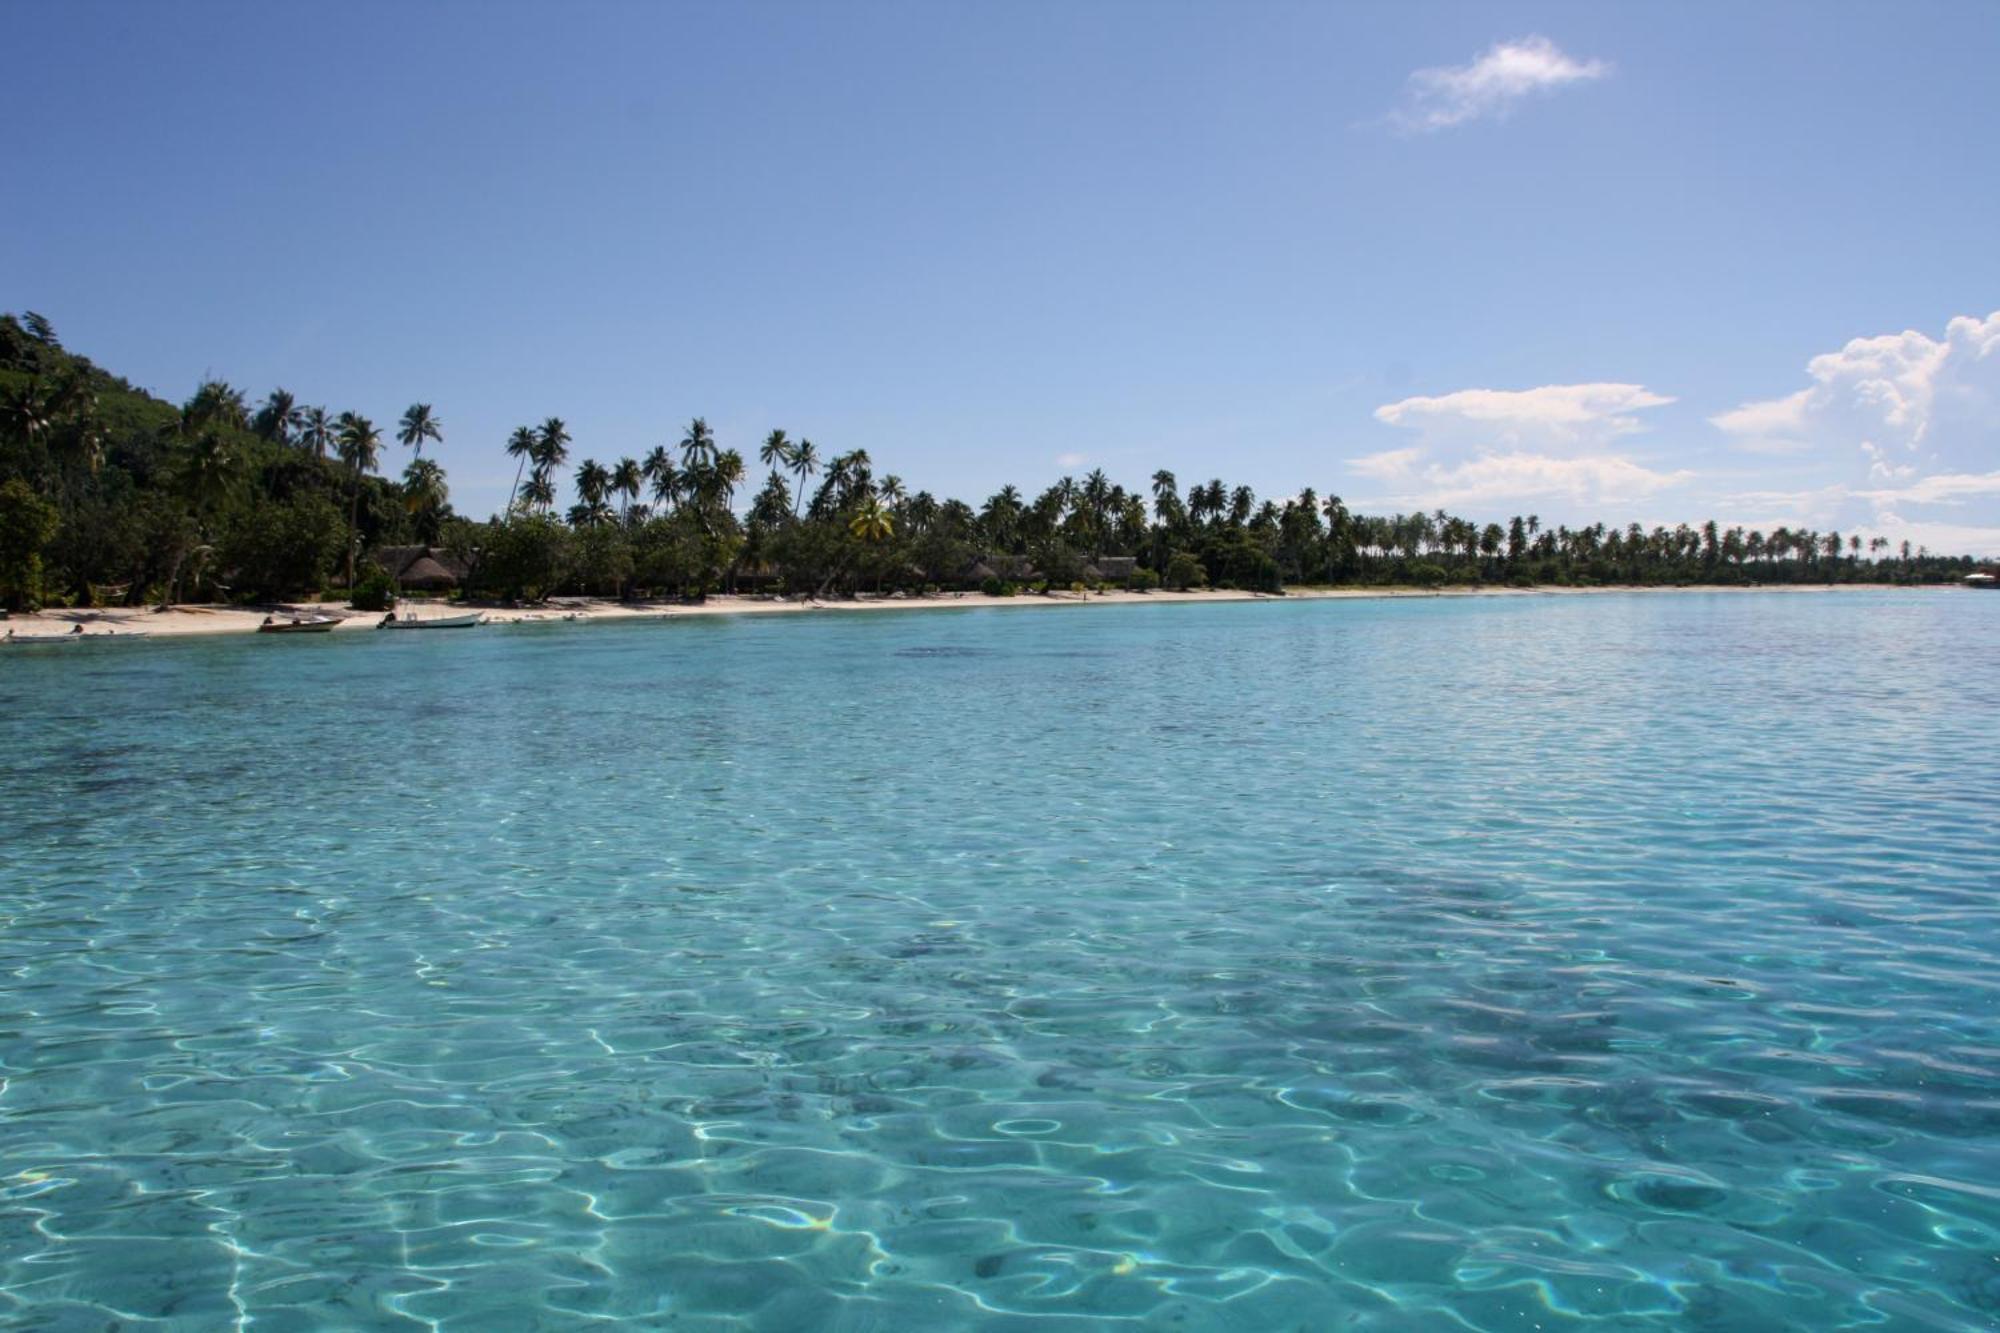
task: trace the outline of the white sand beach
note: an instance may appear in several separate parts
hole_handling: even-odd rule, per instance
[[[1025,594],[1001,598],[977,592],[916,596],[864,596],[851,600],[786,599],[773,596],[717,595],[697,604],[666,600],[626,602],[600,598],[563,597],[535,607],[477,607],[458,603],[405,602],[404,611],[422,619],[482,611],[487,624],[588,623],[726,615],[840,614],[908,610],[1031,608],[1116,605],[1492,597],[1585,596],[1610,593],[1645,594],[1774,592],[1803,593],[1880,590],[1881,584],[1793,584],[1767,587],[1669,586],[1580,588],[1549,586],[1532,588],[1464,587],[1425,590],[1405,588],[1301,588],[1277,595],[1231,590]],[[267,617],[331,615],[342,619],[333,633],[351,633],[375,629],[383,614],[332,603],[302,603],[273,608],[178,604],[169,608],[57,608],[0,620],[0,637],[10,630],[25,635],[66,634],[81,625],[84,637],[157,638],[256,632]]]

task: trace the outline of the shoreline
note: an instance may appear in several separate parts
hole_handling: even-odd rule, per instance
[[[625,603],[603,598],[561,598],[536,608],[478,607],[470,604],[418,602],[411,604],[420,619],[483,611],[487,624],[602,623],[725,615],[783,615],[914,610],[1115,605],[1510,597],[1560,597],[1614,594],[1753,593],[1798,594],[1896,590],[1911,591],[1950,590],[1948,583],[1902,588],[1894,584],[1842,583],[1761,585],[1610,585],[1584,588],[1544,584],[1533,587],[1353,588],[1297,588],[1280,595],[1238,590],[1024,594],[1001,598],[977,592],[931,596],[830,601],[790,601],[768,596],[717,595],[697,604],[661,601]],[[375,628],[382,614],[330,603],[290,603],[254,608],[208,605],[177,605],[163,611],[152,607],[72,608],[16,615],[0,621],[0,635],[13,628],[32,634],[68,633],[73,625],[85,627],[81,638],[171,638],[256,632],[267,614],[330,614],[344,618],[332,633],[354,633]]]

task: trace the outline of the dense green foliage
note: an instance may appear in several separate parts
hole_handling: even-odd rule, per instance
[[[319,594],[364,551],[380,543],[422,540],[452,523],[441,472],[432,460],[416,459],[400,484],[372,474],[382,449],[380,432],[363,416],[302,407],[282,388],[253,409],[239,390],[219,381],[206,382],[179,408],[154,397],[62,348],[47,320],[0,316],[0,594],[12,608],[48,601],[79,603],[157,599],[264,599]],[[424,408],[415,442],[440,438],[439,422]]]
[[[977,507],[909,490],[858,449],[823,460],[811,442],[774,430],[756,453],[769,474],[739,511],[746,462],[697,418],[676,442],[608,466],[587,457],[569,471],[571,433],[559,417],[516,429],[503,446],[518,468],[505,513],[481,525],[452,514],[444,470],[422,449],[443,439],[443,423],[429,403],[409,406],[393,435],[411,453],[398,481],[380,476],[385,434],[363,415],[303,406],[281,388],[253,408],[231,385],[209,380],[175,408],[63,349],[46,319],[0,315],[0,598],[14,608],[46,601],[266,599],[322,594],[338,580],[375,602],[389,595],[366,555],[383,544],[426,544],[455,552],[469,571],[465,593],[527,601],[556,593],[690,595],[742,589],[823,595],[936,588],[1068,588],[1108,579],[1140,588],[1226,587],[1278,592],[1287,584],[1510,584],[1917,582],[1962,577],[1972,563],[1836,533],[1730,528],[1544,527],[1534,515],[1482,525],[1441,512],[1370,518],[1309,490],[1277,503],[1216,479],[1183,490],[1170,472],[1155,472],[1146,491],[1129,491],[1099,472],[1062,480],[1030,500],[1008,485]],[[556,496],[567,477],[576,501],[559,515]]]

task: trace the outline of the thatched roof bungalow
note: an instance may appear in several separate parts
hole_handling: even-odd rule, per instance
[[[377,547],[370,556],[400,588],[421,591],[450,591],[460,586],[470,574],[470,564],[457,553],[442,548],[417,545]]]
[[[457,587],[461,581],[435,558],[426,553],[410,563],[395,580],[403,588],[427,591],[449,590]]]
[[[1121,584],[1128,582],[1136,571],[1138,563],[1137,556],[1101,556],[1094,563],[1099,581],[1108,583]]]

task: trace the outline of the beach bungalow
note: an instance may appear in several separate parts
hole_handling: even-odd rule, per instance
[[[1002,553],[988,553],[975,563],[991,571],[991,576],[1017,583],[1029,583],[1040,577],[1031,560],[1025,556]]]
[[[1138,559],[1133,556],[1099,556],[1092,564],[1097,572],[1097,581],[1108,584],[1122,586],[1130,581],[1137,569]]]
[[[450,592],[461,586],[470,573],[470,564],[460,555],[444,548],[416,545],[378,547],[371,554],[371,559],[384,570],[399,588],[407,591]]]

